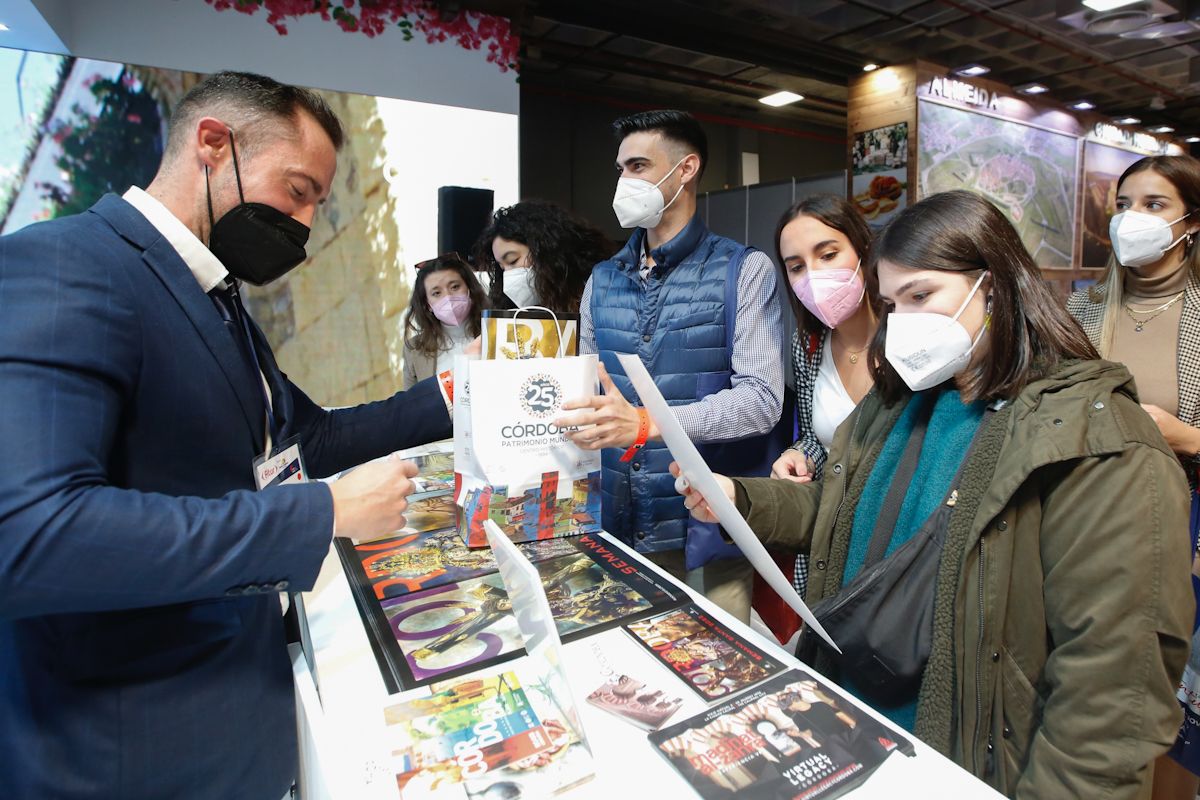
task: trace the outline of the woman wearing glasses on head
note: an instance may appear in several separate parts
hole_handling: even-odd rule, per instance
[[[418,273],[404,320],[404,373],[403,386],[406,390],[419,381],[452,369],[454,355],[462,353],[472,340],[480,335],[481,312],[489,305],[482,287],[468,264],[456,253],[448,253],[418,264]]]

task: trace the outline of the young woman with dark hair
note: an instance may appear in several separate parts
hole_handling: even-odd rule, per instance
[[[1194,489],[1200,461],[1200,243],[1200,161],[1187,156],[1156,156],[1144,158],[1130,166],[1117,182],[1116,212],[1109,227],[1113,250],[1104,281],[1088,291],[1073,294],[1067,305],[1104,357],[1126,364],[1136,380],[1140,400],[1185,468]],[[1187,698],[1195,698],[1200,690],[1200,637],[1193,637],[1192,655],[1179,692],[1189,716],[1168,756],[1160,759],[1155,766],[1154,798],[1195,798],[1200,785],[1200,744],[1194,732],[1200,718]],[[1196,546],[1196,525],[1193,521],[1193,553]],[[1194,561],[1193,573],[1200,573],[1200,561]]]
[[[1148,780],[1151,762],[1170,746],[1181,717],[1173,692],[1185,662],[1192,621],[1191,592],[1186,553],[1186,481],[1153,421],[1138,405],[1129,371],[1103,360],[1049,290],[1010,222],[991,203],[967,191],[933,195],[899,213],[877,240],[867,269],[868,293],[877,290],[886,310],[868,352],[876,385],[836,434],[822,480],[802,484],[778,480],[717,478],[762,541],[810,553],[809,603],[836,597],[852,582],[869,598],[887,584],[907,600],[887,631],[866,620],[874,644],[850,649],[851,629],[843,628],[844,656],[823,649],[812,656],[816,667],[991,785],[1013,797],[1137,797]],[[703,497],[684,486],[687,507],[702,521],[715,519]],[[895,570],[915,549],[918,544],[928,572]]]
[[[471,341],[481,333],[481,312],[489,306],[483,289],[470,267],[457,253],[451,253],[420,263],[409,306],[404,319],[404,389],[451,368],[454,355],[463,351]]]
[[[797,440],[773,465],[771,477],[801,482],[819,479],[836,429],[868,392],[873,382],[866,353],[879,321],[878,298],[868,297],[863,273],[871,245],[871,232],[859,211],[846,199],[833,195],[815,195],[793,204],[782,215],[776,229],[777,265],[784,282],[792,289],[786,294],[798,325],[792,341],[792,367],[797,398],[796,410]],[[807,585],[808,558],[797,556],[792,580],[802,595]]]
[[[595,264],[608,258],[616,249],[603,233],[556,204],[541,200],[527,200],[497,211],[475,244],[475,264],[486,265],[490,276],[489,297],[493,307],[504,309],[535,305],[557,311],[577,313],[584,288]]]

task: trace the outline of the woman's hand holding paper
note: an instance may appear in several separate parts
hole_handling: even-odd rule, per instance
[[[682,475],[678,462],[672,462],[669,468],[672,475],[676,477],[675,490],[684,497],[685,505],[693,517],[702,522],[711,523],[719,523],[718,519],[703,496],[698,491],[691,487],[686,478]],[[722,475],[714,473],[714,477],[725,492],[731,502],[735,500],[735,492],[733,483],[730,479]]]

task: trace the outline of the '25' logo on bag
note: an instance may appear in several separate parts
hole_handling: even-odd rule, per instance
[[[523,384],[520,391],[521,405],[525,412],[538,419],[543,419],[553,414],[560,408],[562,401],[562,392],[561,387],[557,380],[546,374],[541,373],[530,376]]]

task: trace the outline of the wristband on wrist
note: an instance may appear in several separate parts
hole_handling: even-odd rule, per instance
[[[650,423],[648,412],[643,406],[637,409],[639,417],[639,427],[637,437],[635,441],[623,454],[619,460],[623,463],[631,461],[644,446],[648,438]]]

